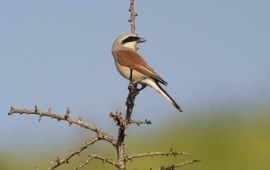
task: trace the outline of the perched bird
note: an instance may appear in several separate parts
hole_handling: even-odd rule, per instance
[[[161,87],[159,83],[160,83],[166,86],[167,82],[158,75],[147,63],[141,56],[137,51],[137,47],[138,43],[142,43],[146,40],[140,37],[139,38],[136,34],[130,33],[125,33],[116,38],[116,39],[113,44],[112,49],[112,53],[115,61],[116,67],[118,71],[121,75],[127,79],[131,80],[132,82],[141,84],[142,86],[146,86],[146,85],[151,87],[166,98],[166,99],[170,101],[178,111],[182,112],[181,108],[169,94]]]

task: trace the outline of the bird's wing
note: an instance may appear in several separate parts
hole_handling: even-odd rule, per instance
[[[140,55],[136,52],[126,50],[122,50],[120,51],[114,51],[113,54],[118,63],[124,66],[126,66],[139,72],[165,85],[167,85],[167,82],[160,77],[147,63]]]

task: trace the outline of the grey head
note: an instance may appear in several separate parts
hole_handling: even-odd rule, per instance
[[[145,39],[137,36],[136,34],[132,33],[125,33],[123,34],[122,34],[116,38],[113,44],[112,48],[112,52],[115,51],[120,50],[124,50],[128,48],[129,49],[135,50],[137,49],[137,45],[138,43],[142,43],[146,41]]]

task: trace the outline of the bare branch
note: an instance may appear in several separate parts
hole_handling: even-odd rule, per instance
[[[129,7],[130,16],[129,23],[130,21],[131,33],[132,33],[136,34],[135,29],[136,28],[135,25],[135,17],[139,14],[136,13],[134,8],[135,0],[130,0],[130,9]]]
[[[116,140],[111,136],[105,132],[91,124],[85,121],[81,118],[75,119],[70,116],[70,111],[68,108],[64,116],[51,112],[51,110],[50,108],[47,112],[39,110],[36,105],[34,110],[24,109],[20,109],[13,107],[10,108],[10,113],[9,111],[8,115],[19,114],[33,115],[37,115],[40,117],[39,120],[44,116],[45,117],[49,117],[55,119],[59,121],[61,120],[65,121],[69,123],[69,125],[75,124],[79,126],[92,131],[96,133],[99,138],[108,142],[112,144],[112,145],[116,145]]]
[[[172,165],[165,167],[162,166],[159,170],[177,170],[175,169],[183,166],[189,165],[200,162],[202,160],[190,160],[192,161],[188,161],[178,164]]]
[[[143,124],[145,124],[149,125],[153,123],[149,120],[145,119],[144,121],[138,120],[130,120],[130,124],[135,124],[139,126]]]
[[[117,124],[119,126],[121,124],[123,125],[121,126],[126,126],[126,127],[130,124],[135,124],[139,126],[143,124],[151,124],[153,123],[149,120],[145,119],[144,121],[138,120],[130,120],[128,121],[123,117],[121,112],[111,112],[110,115]]]
[[[84,167],[90,163],[90,161],[94,160],[91,158],[88,159],[83,162],[83,163],[78,166],[74,168],[74,170],[78,170]]]
[[[117,168],[119,166],[116,162],[111,159],[106,158],[102,156],[95,154],[90,154],[88,157],[90,158],[88,159],[83,163],[75,168],[74,169],[74,170],[78,170],[78,169],[82,168],[90,163],[92,160],[97,159],[95,160],[100,160],[104,163],[108,163],[108,164],[112,165]]]
[[[149,157],[164,156],[182,156],[189,155],[189,153],[182,152],[178,152],[171,151],[167,152],[153,152],[143,153],[132,155],[127,157],[128,160],[132,161],[134,159],[145,157]]]
[[[128,86],[129,93],[126,102],[126,107],[127,105],[125,119],[120,115],[114,115],[115,117],[111,115],[117,123],[119,128],[118,129],[118,136],[116,148],[119,167],[118,170],[126,170],[127,155],[126,155],[124,139],[125,141],[125,131],[127,127],[130,123],[131,121],[131,117],[133,110],[135,99],[139,92],[137,88],[137,84],[133,83],[132,80],[132,68],[130,71],[130,82]],[[135,0],[130,0],[130,5],[129,9],[130,15],[130,19],[129,19],[131,30],[132,33],[136,34],[135,29],[135,18],[137,15],[134,8],[135,4]]]
[[[53,162],[52,161],[52,165],[47,169],[49,170],[53,170],[63,164],[68,163],[69,163],[69,160],[76,155],[79,155],[82,151],[86,149],[91,145],[92,145],[99,140],[102,140],[98,137],[93,137],[95,138],[92,138],[88,140],[79,147],[74,151],[72,151],[67,155],[63,158],[62,159],[58,158]]]
[[[132,114],[135,101],[136,96],[140,93],[139,92],[137,88],[137,84],[135,84],[132,82],[130,82],[128,86],[129,93],[126,101],[126,107],[127,105],[126,114],[126,120],[129,121],[131,120],[131,114]]]

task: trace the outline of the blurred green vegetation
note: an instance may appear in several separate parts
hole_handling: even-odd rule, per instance
[[[168,151],[171,147],[176,151],[181,151],[193,154],[184,157],[156,158],[147,158],[139,160],[135,160],[128,164],[128,169],[148,170],[151,168],[156,169],[162,165],[169,165],[172,163],[179,163],[186,160],[199,159],[203,162],[181,168],[183,170],[251,170],[270,170],[270,165],[268,161],[270,154],[270,109],[263,109],[244,112],[231,109],[225,109],[214,111],[208,114],[196,114],[196,116],[188,116],[184,114],[180,115],[178,119],[167,120],[156,128],[154,123],[152,128],[144,126],[138,127],[133,127],[129,130],[127,138],[127,147],[128,153],[137,153],[151,151]],[[34,154],[30,153],[1,153],[0,162],[0,170],[27,169],[33,169],[35,165],[42,169],[47,169],[50,162],[58,155],[64,155],[68,152],[64,151],[57,152],[62,149],[50,149],[46,148],[43,153]],[[83,154],[71,160],[70,164],[64,166],[58,169],[71,169],[83,162],[89,152],[95,152],[115,159],[115,151],[109,145],[102,143],[93,148],[89,149]],[[105,165],[99,161],[94,161],[83,169],[108,170],[113,168],[109,165]],[[13,158],[16,154],[16,159]]]

